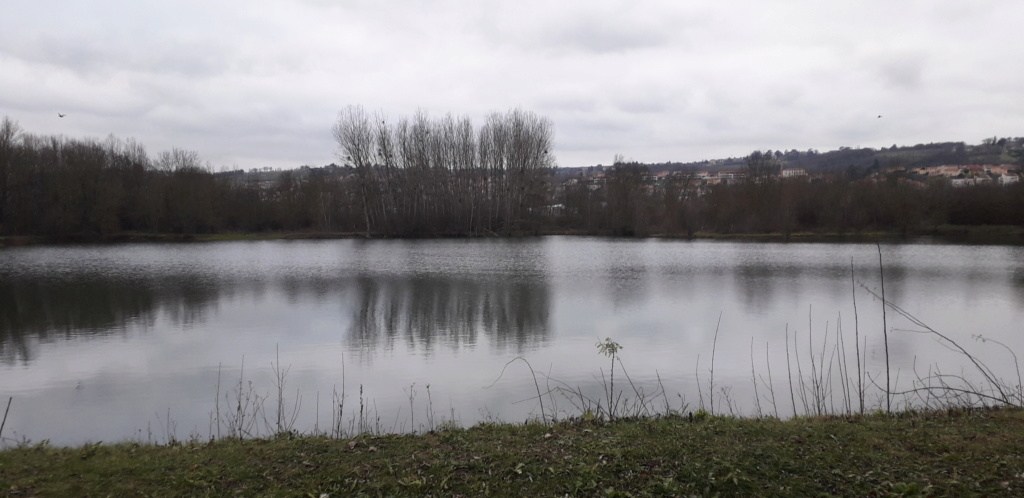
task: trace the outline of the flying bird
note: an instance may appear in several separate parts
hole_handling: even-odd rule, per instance
[[[883,116],[882,115],[878,115],[877,118],[882,118]]]
[[[58,115],[61,119],[62,118],[66,116],[66,114],[58,113]]]

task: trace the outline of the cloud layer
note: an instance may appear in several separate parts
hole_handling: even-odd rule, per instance
[[[152,154],[175,146],[195,150],[216,167],[323,165],[336,159],[330,128],[341,108],[355,103],[395,118],[423,111],[467,115],[479,124],[488,112],[522,106],[555,122],[557,159],[561,167],[609,163],[616,152],[640,161],[687,161],[746,154],[757,148],[829,149],[840,146],[882,146],[1024,134],[1024,65],[1024,47],[1017,34],[1024,4],[1015,0],[815,1],[724,0],[719,2],[590,0],[586,2],[425,0],[381,2],[375,0],[90,2],[40,1],[9,6],[0,20],[0,109],[32,133],[103,137],[110,133],[143,141]]]

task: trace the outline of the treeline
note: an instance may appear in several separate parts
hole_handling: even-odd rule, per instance
[[[70,139],[57,136],[43,136],[21,133],[19,126],[7,117],[0,124],[0,235],[43,235],[61,237],[87,235],[107,235],[127,230],[182,233],[214,230],[222,226],[218,221],[219,187],[209,172],[200,165],[197,154],[180,150],[164,152],[154,159],[148,157],[143,146],[132,140],[121,140],[111,137],[104,141]]]
[[[230,231],[303,230],[364,233],[369,236],[460,236],[536,233],[545,225],[541,207],[550,201],[552,125],[549,120],[521,110],[490,114],[479,131],[465,118],[430,119],[422,112],[392,124],[352,106],[341,113],[333,130],[346,165],[339,168],[311,168],[278,174],[269,182],[259,175],[216,174],[193,152],[175,148],[151,158],[139,142],[110,137],[103,141],[27,134],[8,117],[0,123],[0,235],[36,235],[58,237],[102,237],[127,231],[186,234]]]
[[[564,214],[559,221],[561,227],[593,233],[632,236],[705,233],[744,234],[811,232],[847,234],[868,231],[888,231],[906,234],[931,231],[943,225],[1024,225],[1024,182],[1004,186],[993,184],[956,188],[943,181],[926,184],[912,180],[906,170],[867,175],[861,169],[808,181],[807,177],[780,178],[781,160],[755,151],[746,160],[743,179],[730,184],[705,185],[692,174],[676,174],[657,182],[652,181],[647,167],[638,163],[617,162],[605,175],[603,183],[568,182],[563,190]]]
[[[744,159],[745,179],[709,186],[690,173],[654,178],[647,166],[619,159],[598,179],[577,169],[574,175],[555,174],[550,121],[519,109],[490,115],[478,129],[466,118],[447,116],[434,120],[422,113],[393,122],[351,106],[340,113],[333,130],[344,165],[286,171],[275,174],[236,172],[216,173],[193,152],[176,148],[150,157],[139,142],[111,137],[99,140],[25,134],[9,117],[0,122],[0,235],[32,235],[66,239],[106,238],[129,232],[184,234],[227,232],[300,231],[389,237],[509,235],[560,232],[637,236],[656,234],[898,231],[908,233],[944,225],[1024,225],[1024,182],[1006,186],[984,185],[954,189],[944,182],[925,184],[912,180],[904,170],[855,167],[812,180],[778,177],[782,165],[791,166],[785,154],[756,152]],[[984,144],[992,153],[1016,142],[992,139]]]

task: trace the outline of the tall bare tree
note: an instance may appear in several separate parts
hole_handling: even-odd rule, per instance
[[[374,194],[376,184],[373,172],[373,162],[374,150],[373,129],[366,111],[360,106],[350,105],[339,113],[338,119],[333,128],[333,135],[339,147],[339,158],[347,164],[352,165],[356,171],[358,186],[365,225],[365,230],[368,238],[371,234],[371,212],[373,208],[372,204],[376,201]]]
[[[5,233],[8,229],[5,216],[7,208],[12,175],[13,177],[14,164],[15,142],[20,132],[20,128],[18,124],[6,116],[0,122],[0,234]]]
[[[782,159],[770,150],[763,151],[756,150],[746,157],[745,162],[747,179],[756,183],[761,183],[776,177],[780,174],[782,167]]]

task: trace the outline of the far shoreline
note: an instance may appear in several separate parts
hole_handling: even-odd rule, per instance
[[[721,233],[715,232],[667,233],[654,232],[644,235],[625,235],[577,230],[548,230],[508,235],[475,236],[464,234],[454,234],[418,237],[401,237],[369,235],[359,232],[271,231],[261,232],[229,232],[188,234],[127,232],[106,235],[92,234],[69,235],[60,237],[27,235],[0,236],[0,249],[12,247],[99,244],[142,243],[186,243],[242,241],[301,240],[340,240],[344,239],[391,240],[481,239],[524,238],[548,236],[593,237],[620,239],[702,240],[765,243],[864,243],[869,242],[908,243],[929,242],[1024,246],[1024,226],[977,226],[943,225],[936,227],[901,232],[887,231],[837,232],[813,232]]]

